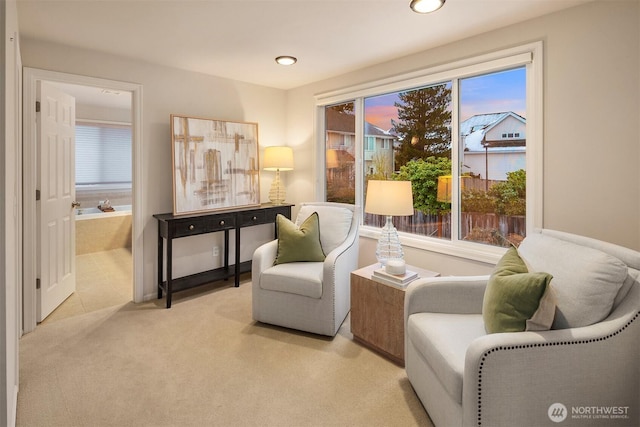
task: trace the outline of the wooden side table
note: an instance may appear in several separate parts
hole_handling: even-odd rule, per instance
[[[351,292],[351,331],[356,341],[382,354],[399,365],[404,366],[404,298],[406,289],[380,283],[371,279],[374,270],[380,267],[378,263],[353,271],[350,276]],[[420,277],[437,277],[439,273],[407,265],[408,270],[416,271]]]

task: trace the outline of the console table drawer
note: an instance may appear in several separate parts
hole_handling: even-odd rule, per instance
[[[244,227],[261,224],[265,223],[265,212],[261,210],[257,211],[253,211],[240,214],[240,227]]]
[[[236,219],[234,215],[223,216],[218,216],[207,221],[207,232],[218,231],[216,230],[234,229],[236,225]]]
[[[288,206],[284,206],[280,208],[273,208],[269,210],[266,214],[265,222],[274,223],[277,216],[277,214],[281,214],[288,218],[292,217],[291,216],[291,208]]]
[[[207,232],[206,221],[203,219],[196,219],[192,218],[188,220],[174,221],[173,226],[173,237],[175,238],[194,235],[205,233]]]

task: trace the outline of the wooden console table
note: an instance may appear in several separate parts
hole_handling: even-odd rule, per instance
[[[241,228],[270,223],[275,224],[276,214],[282,214],[291,220],[291,205],[280,205],[264,204],[257,207],[251,207],[193,215],[183,215],[175,216],[171,213],[152,215],[158,222],[158,299],[162,298],[164,290],[166,294],[166,307],[171,308],[172,293],[235,276],[235,287],[239,287],[239,277],[241,273],[251,272],[251,261],[240,262],[240,232]],[[217,232],[224,232],[224,266],[222,267],[178,278],[172,278],[172,266],[173,262],[172,243],[173,239],[186,237]],[[235,230],[235,262],[234,266],[229,265],[229,230]],[[164,264],[164,242],[165,238],[167,243],[166,254],[166,281],[163,276]]]

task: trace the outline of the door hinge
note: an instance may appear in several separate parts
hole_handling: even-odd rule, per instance
[[[41,287],[41,282],[39,278],[37,278],[36,281],[36,289],[40,289]]]
[[[36,201],[39,201],[41,197],[40,190],[37,189],[36,192]]]
[[[40,112],[41,110],[41,105],[40,101],[36,101],[36,112]]]

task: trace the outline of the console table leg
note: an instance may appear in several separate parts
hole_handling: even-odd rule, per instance
[[[168,239],[167,244],[167,277],[166,284],[167,282],[166,293],[166,308],[171,308],[172,292],[172,239]]]
[[[235,253],[234,286],[239,288],[240,274],[240,227],[235,228]]]
[[[229,230],[225,228],[224,235],[224,268],[227,275],[228,276],[223,280],[228,281],[229,261]]]
[[[158,221],[158,227],[157,258],[158,265],[157,276],[157,291],[158,299],[162,299],[162,289],[161,285],[163,281],[163,260],[164,256],[163,243],[163,238],[161,234],[161,223],[162,222]]]

